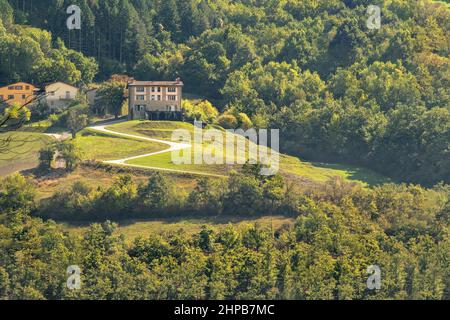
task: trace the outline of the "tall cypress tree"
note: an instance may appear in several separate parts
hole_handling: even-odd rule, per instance
[[[159,13],[159,20],[166,30],[170,32],[173,40],[178,40],[181,32],[181,22],[176,2],[175,0],[165,0],[160,2]]]

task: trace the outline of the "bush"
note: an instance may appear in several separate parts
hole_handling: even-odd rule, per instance
[[[23,176],[19,174],[13,174],[0,181],[0,206],[1,210],[0,214],[5,213],[21,210],[28,212],[34,207],[34,200],[36,193],[34,186],[28,179]]]
[[[204,122],[205,123],[213,123],[219,114],[218,110],[207,100],[205,100],[196,103],[188,100],[183,100],[182,106],[185,111],[186,116],[188,120],[193,121],[195,120]]]
[[[210,214],[220,214],[222,210],[223,204],[223,198],[226,191],[226,185],[224,185],[223,181],[214,179],[207,178],[203,178],[198,181],[197,185],[193,191],[189,195],[187,202],[189,209],[196,212]]]
[[[238,125],[238,121],[235,116],[234,116],[230,114],[224,114],[219,117],[217,121],[220,126],[226,129],[235,129]]]
[[[78,147],[72,142],[68,141],[64,141],[66,142],[62,142],[57,145],[57,149],[59,153],[59,157],[65,161],[66,165],[66,169],[69,171],[73,171],[78,165],[81,160],[80,151]]]
[[[138,190],[139,198],[141,206],[148,207],[152,209],[158,209],[162,210],[168,205],[169,201],[169,186],[164,176],[157,172],[153,173],[146,185],[141,185]]]
[[[237,117],[238,123],[238,127],[242,129],[247,130],[253,127],[253,124],[249,117],[244,113],[239,113]]]
[[[42,214],[47,218],[75,220],[92,218],[91,215],[95,200],[98,196],[98,193],[94,191],[91,187],[84,182],[75,182],[69,190],[65,192],[57,192],[49,199],[43,202],[43,206],[41,210],[46,213]]]
[[[49,170],[54,159],[55,151],[55,147],[53,146],[46,146],[46,147],[40,150],[39,153],[39,167],[44,170]]]

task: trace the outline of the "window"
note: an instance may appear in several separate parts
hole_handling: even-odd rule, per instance
[[[18,90],[23,90],[23,86],[16,86],[15,89]]]
[[[175,95],[168,95],[167,98],[168,101],[176,101],[177,100],[177,96]]]
[[[11,100],[9,99],[14,99],[14,95],[8,95],[8,99]]]
[[[167,90],[167,92],[175,93],[176,91],[176,87],[168,87]]]
[[[161,87],[157,87],[157,92],[160,93],[161,91]]]
[[[145,92],[145,87],[137,87],[136,90],[136,92],[141,92],[141,93]]]
[[[25,90],[30,90],[30,86],[27,85],[25,88],[27,89]]]
[[[71,96],[70,91],[66,91],[66,99],[71,99]]]
[[[145,106],[143,105],[135,105],[135,111],[144,111]]]
[[[22,99],[26,99],[26,95],[24,93],[22,96]]]
[[[9,85],[8,90],[14,90],[14,86],[10,86]]]
[[[3,95],[0,95],[0,101],[3,101],[4,99]]]
[[[145,100],[145,95],[137,95],[136,98],[136,100],[142,101]]]

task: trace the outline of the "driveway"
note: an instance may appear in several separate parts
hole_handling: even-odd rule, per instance
[[[154,142],[164,144],[168,146],[168,148],[164,150],[132,157],[115,160],[103,161],[103,163],[130,167],[141,168],[163,171],[186,174],[190,174],[207,176],[218,177],[226,177],[224,176],[201,172],[189,171],[172,169],[157,167],[153,167],[130,164],[126,163],[128,161],[147,157],[160,154],[177,151],[185,149],[191,148],[191,144],[162,140],[130,134],[123,133],[111,130],[106,128],[107,127],[124,121],[115,121],[99,125],[95,125],[88,128],[95,131],[96,131],[118,136],[140,140]]]

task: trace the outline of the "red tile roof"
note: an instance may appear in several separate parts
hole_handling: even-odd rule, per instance
[[[180,80],[177,80],[173,81],[133,81],[129,83],[129,86],[182,86],[184,85],[182,81]]]

